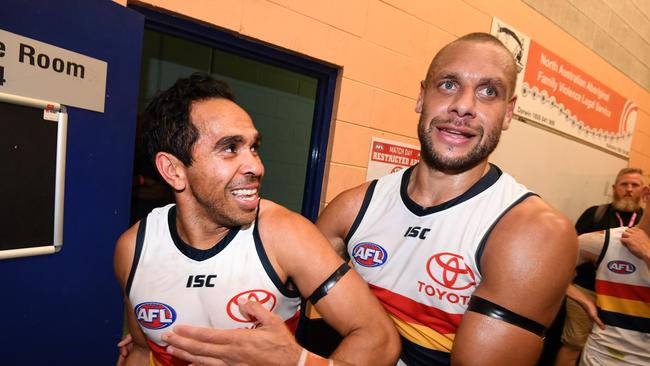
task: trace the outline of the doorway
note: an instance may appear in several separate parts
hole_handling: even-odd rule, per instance
[[[235,34],[143,8],[132,7],[145,15],[145,22],[140,87],[138,105],[141,112],[154,95],[169,87],[180,77],[185,77],[196,71],[206,72],[228,83],[235,95],[235,101],[250,114],[263,139],[260,152],[266,171],[260,196],[280,204],[314,221],[318,214],[335,86],[338,71],[335,67],[244,38]],[[138,159],[139,146],[136,141],[135,176],[143,172],[155,174],[155,170]],[[132,221],[139,219],[152,207],[133,201]]]

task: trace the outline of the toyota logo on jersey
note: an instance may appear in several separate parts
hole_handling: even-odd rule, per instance
[[[427,262],[427,272],[433,281],[440,285],[452,290],[463,290],[476,285],[475,275],[469,266],[465,262],[463,256],[453,253],[447,252],[444,252],[433,255]]]
[[[243,292],[236,295],[230,299],[226,306],[228,315],[235,321],[245,323],[251,323],[257,321],[254,319],[247,319],[239,310],[239,300],[243,298],[249,301],[254,301],[260,303],[263,307],[272,312],[276,305],[277,301],[275,295],[263,289],[255,289]]]

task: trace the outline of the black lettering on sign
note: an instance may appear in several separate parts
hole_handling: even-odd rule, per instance
[[[44,53],[38,53],[35,48],[21,42],[19,50],[19,63],[28,63],[33,66],[37,66],[43,69],[51,69],[58,73],[65,73],[68,75],[85,79],[85,66],[74,62],[63,60],[55,57],[53,58]]]
[[[48,56],[45,54],[39,54],[37,58],[37,62],[38,66],[44,69],[45,69],[49,68],[50,64],[50,60]]]
[[[28,57],[30,65],[34,65],[34,57],[35,49],[32,47],[28,45],[21,43],[20,45],[19,58],[19,62],[21,63],[25,63],[25,57]]]
[[[4,66],[0,66],[0,86],[4,85],[5,81],[6,81],[4,77]]]
[[[6,48],[5,44],[1,41],[0,42],[0,57],[4,57],[5,55]]]

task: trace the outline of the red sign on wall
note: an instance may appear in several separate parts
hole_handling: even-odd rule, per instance
[[[491,32],[512,52],[518,67],[517,102],[515,108],[515,115],[565,133],[624,156],[628,156],[637,114],[637,106],[633,103],[578,67],[570,63],[555,53],[542,46],[498,19],[494,18]]]
[[[366,179],[371,180],[376,179],[384,175],[392,173],[411,166],[415,164],[419,161],[419,148],[415,146],[394,141],[386,140],[374,137],[371,143],[371,148]]]

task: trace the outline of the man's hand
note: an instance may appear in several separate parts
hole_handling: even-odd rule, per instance
[[[249,318],[257,320],[255,329],[238,329],[226,330],[179,325],[170,332],[163,335],[162,339],[168,343],[167,352],[174,356],[190,362],[194,365],[216,366],[237,364],[238,365],[296,365],[302,349],[284,323],[278,316],[270,312],[257,302],[239,299],[240,312]]]
[[[650,239],[645,231],[640,229],[636,227],[632,227],[627,229],[622,235],[621,240],[622,244],[626,246],[628,250],[636,256],[641,259],[645,261],[650,268]]]
[[[119,356],[117,361],[116,366],[122,366],[126,365],[126,359],[129,354],[133,348],[133,341],[132,337],[129,332],[117,345],[119,349]]]

